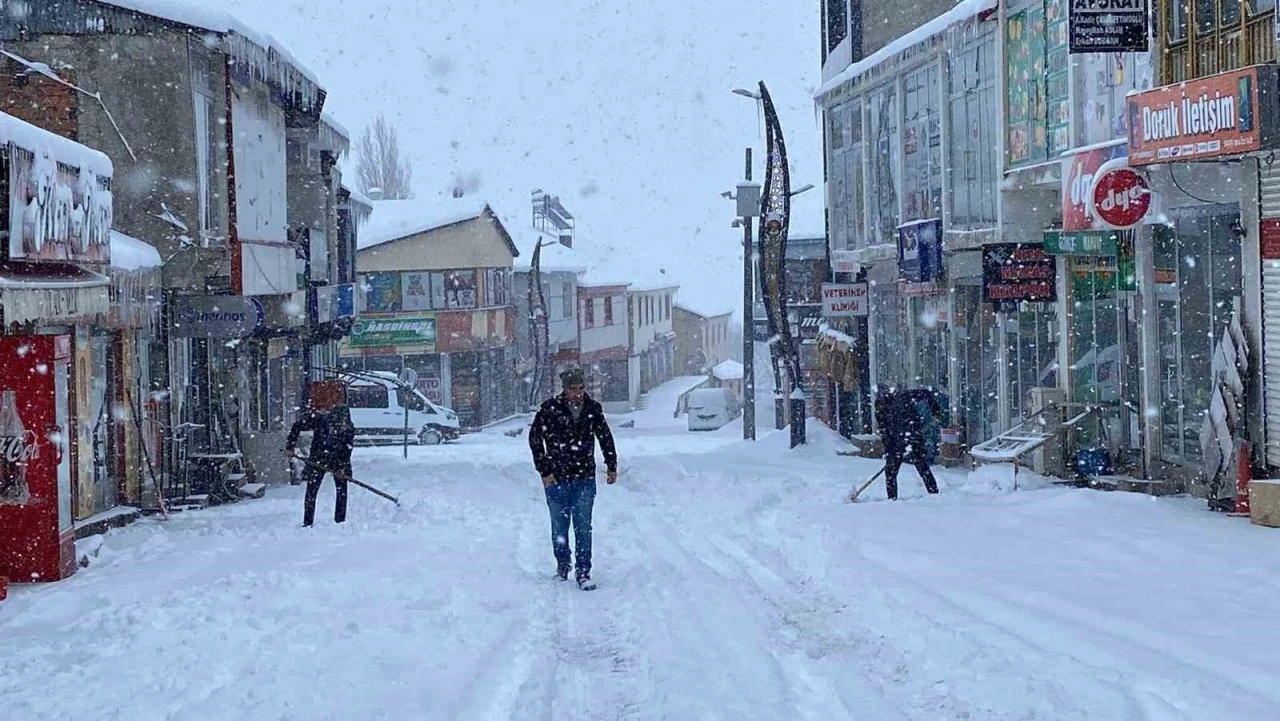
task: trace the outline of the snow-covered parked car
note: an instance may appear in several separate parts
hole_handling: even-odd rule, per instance
[[[357,440],[376,443],[403,442],[406,424],[406,408],[410,437],[421,445],[433,445],[458,438],[461,434],[458,416],[454,411],[434,403],[419,391],[403,384],[394,373],[387,372],[366,372],[348,380],[347,401],[357,433]]]
[[[688,430],[693,431],[706,431],[717,430],[741,415],[741,406],[732,390],[725,388],[699,388],[689,394],[687,402]]]

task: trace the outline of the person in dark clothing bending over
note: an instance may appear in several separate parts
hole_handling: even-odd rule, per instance
[[[344,405],[336,405],[327,412],[308,409],[294,423],[289,433],[284,454],[293,457],[299,434],[305,430],[314,431],[310,456],[303,471],[303,479],[306,484],[304,507],[304,528],[313,525],[317,499],[320,487],[326,473],[333,473],[336,490],[334,517],[335,523],[345,522],[348,490],[348,480],[351,476],[351,457],[354,444],[355,432],[348,407]]]
[[[576,560],[576,579],[580,587],[588,590],[595,587],[591,580],[592,528],[591,521],[596,488],[595,439],[599,440],[607,471],[607,484],[615,484],[617,476],[617,456],[614,441],[601,405],[586,394],[584,373],[579,369],[568,369],[560,375],[565,392],[544,402],[533,420],[529,434],[529,443],[537,471],[541,477],[551,518],[553,550],[557,563],[557,578],[565,581],[572,566],[568,538],[571,523],[574,529]]]
[[[893,390],[882,387],[878,390],[875,402],[875,413],[885,451],[885,481],[887,497],[891,500],[897,500],[897,475],[904,461],[912,463],[920,475],[929,494],[938,494],[937,482],[930,469],[925,445],[924,420],[916,407],[919,402],[926,402],[935,417],[941,417],[940,409],[934,393],[926,390]]]

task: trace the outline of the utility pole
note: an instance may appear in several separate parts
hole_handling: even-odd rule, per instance
[[[744,235],[743,244],[744,259],[743,264],[743,396],[743,433],[744,440],[756,440],[754,349],[754,275],[752,227],[751,216],[748,212],[742,218]],[[745,160],[744,187],[750,184],[752,179],[752,149],[748,146],[745,150]],[[743,207],[743,203],[739,199],[739,212],[751,209]],[[754,205],[758,207],[758,193]],[[737,194],[741,199],[742,187]]]

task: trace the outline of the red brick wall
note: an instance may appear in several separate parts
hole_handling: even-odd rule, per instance
[[[78,140],[78,112],[80,97],[76,91],[40,73],[26,71],[25,66],[5,57],[0,65],[0,110],[8,114],[72,140]],[[59,76],[71,83],[75,82],[74,73],[69,70],[61,70]]]

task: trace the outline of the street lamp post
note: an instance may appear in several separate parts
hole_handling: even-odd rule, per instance
[[[740,218],[735,225],[740,223],[743,229],[743,363],[743,436],[745,440],[756,440],[755,401],[754,336],[754,255],[752,232],[752,218],[758,210],[760,201],[760,184],[752,182],[752,149],[748,146],[745,150],[745,162],[744,181],[738,184],[735,199],[737,203],[737,213]]]

